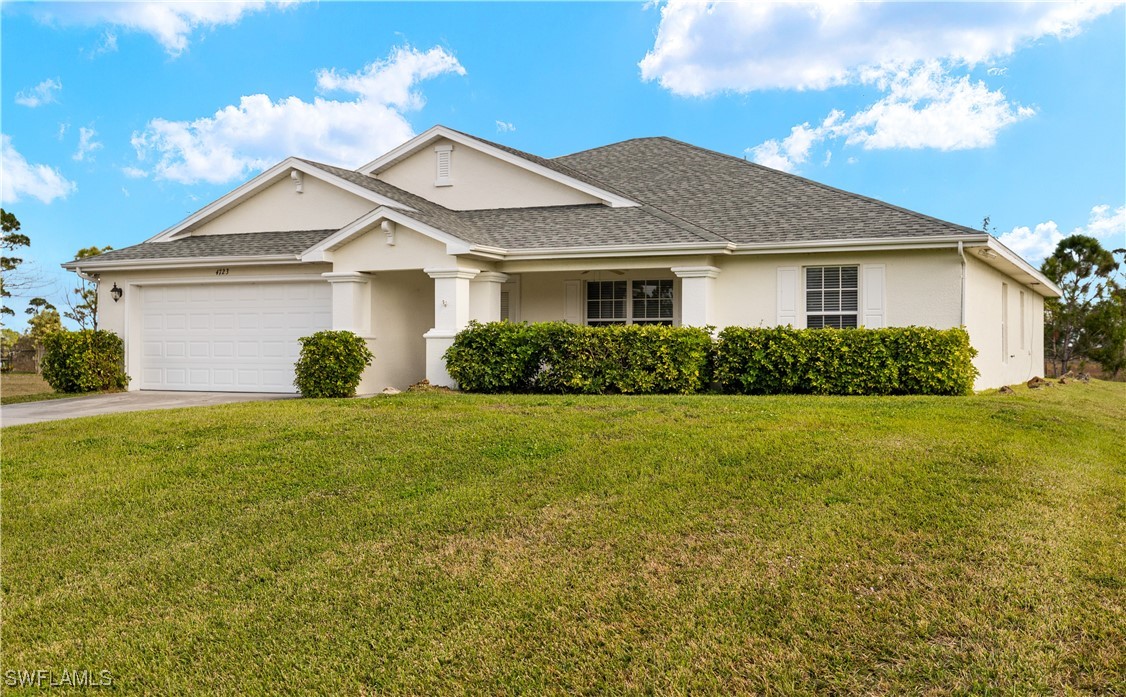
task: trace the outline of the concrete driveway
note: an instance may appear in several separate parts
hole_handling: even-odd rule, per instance
[[[10,426],[106,414],[136,411],[205,406],[241,402],[275,400],[295,398],[295,394],[155,391],[134,391],[112,394],[50,400],[0,406],[0,426]]]

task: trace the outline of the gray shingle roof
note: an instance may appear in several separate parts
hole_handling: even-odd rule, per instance
[[[552,161],[581,172],[632,198],[694,223],[733,242],[749,244],[829,240],[918,237],[965,234],[982,235],[980,231],[944,221],[723,154],[664,137],[629,140],[557,158]]]
[[[336,232],[335,230],[264,232],[196,236],[161,242],[148,242],[115,250],[83,260],[87,262],[129,261],[152,259],[183,259],[217,257],[270,256],[297,255]]]
[[[981,236],[981,232],[719,153],[664,137],[629,140],[549,160],[467,134],[476,140],[638,203],[636,207],[612,208],[601,204],[455,211],[360,172],[306,160],[301,161],[402,204],[393,207],[410,217],[470,243],[514,250],[580,247],[710,243],[766,244],[838,240],[966,235]],[[332,234],[335,230],[268,232],[190,237],[166,242],[149,242],[96,256],[96,262],[234,256],[297,255]]]

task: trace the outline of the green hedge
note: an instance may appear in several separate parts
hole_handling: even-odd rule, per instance
[[[295,385],[304,397],[315,398],[349,397],[354,396],[364,370],[375,359],[364,339],[350,331],[322,331],[309,336],[300,338],[301,350],[299,358],[295,365]]]
[[[129,382],[124,370],[124,345],[122,339],[112,332],[101,330],[64,331],[53,332],[43,339],[44,353],[41,365],[43,378],[55,391],[63,393],[78,393],[124,389]]]
[[[458,334],[445,356],[449,373],[466,392],[522,392],[604,394],[693,393],[703,391],[712,380],[724,392],[748,394],[884,395],[888,394],[957,395],[971,393],[977,372],[971,361],[976,352],[963,329],[940,330],[920,327],[878,329],[810,330],[728,327],[713,342],[707,330],[687,327],[633,326],[585,327],[561,322],[528,324],[498,322],[472,325]]]
[[[714,378],[723,391],[744,394],[878,395],[882,394],[959,395],[971,393],[978,372],[971,362],[977,351],[970,346],[968,334],[964,329],[941,330],[922,327],[835,330],[831,329],[753,328],[729,327],[720,332],[714,351]]]
[[[711,337],[705,329],[651,325],[588,327],[559,322],[528,324],[496,322],[485,324],[473,323],[459,334],[445,356],[448,371],[463,390],[475,392],[529,392],[597,394],[618,393],[641,394],[699,392],[707,385]]]

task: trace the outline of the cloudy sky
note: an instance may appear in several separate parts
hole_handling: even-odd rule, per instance
[[[24,256],[61,291],[69,281],[57,267],[81,247],[139,243],[290,154],[356,167],[437,122],[545,156],[556,156],[632,137],[667,135],[973,227],[989,216],[994,234],[1037,265],[1064,235],[1085,231],[1116,247],[1126,245],[1126,16],[1122,3],[701,3],[672,1],[666,3],[438,4],[255,2],[197,3],[3,3],[0,45],[3,206],[21,220],[34,245]]]

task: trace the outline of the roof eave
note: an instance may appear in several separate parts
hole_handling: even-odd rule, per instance
[[[285,255],[258,255],[195,257],[157,258],[114,260],[100,262],[96,261],[75,260],[61,264],[64,269],[77,272],[97,272],[121,269],[134,270],[176,268],[190,268],[212,266],[238,266],[298,264],[303,262],[297,254],[287,254]]]

